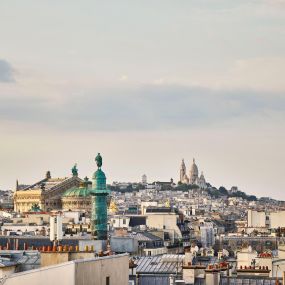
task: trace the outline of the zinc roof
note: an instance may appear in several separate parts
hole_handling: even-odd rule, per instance
[[[171,254],[167,255],[149,256],[141,257],[137,258],[139,259],[134,260],[134,263],[137,264],[136,272],[138,273],[151,274],[149,273],[168,274],[175,274],[178,268],[178,272],[181,272],[181,268],[182,261],[184,256],[174,255],[169,255]]]

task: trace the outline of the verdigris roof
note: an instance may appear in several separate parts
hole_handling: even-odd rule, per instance
[[[82,198],[89,196],[90,194],[90,192],[88,188],[84,186],[82,186],[78,188],[73,188],[69,189],[64,192],[63,197],[84,197]]]

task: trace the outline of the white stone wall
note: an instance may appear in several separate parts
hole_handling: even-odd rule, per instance
[[[248,210],[248,227],[256,227],[254,228],[266,227],[266,215],[264,211],[258,212],[260,211]],[[272,212],[268,213],[269,219],[269,228],[272,228],[285,227],[285,211],[279,211],[275,212]]]
[[[165,247],[161,247],[163,248],[149,248],[143,249],[145,257],[146,256],[153,256],[157,255],[166,254],[167,252],[167,248]]]
[[[124,255],[110,256],[108,257],[79,260],[58,264],[53,266],[49,266],[34,270],[13,274],[5,280],[5,285],[49,285],[106,285],[106,278],[109,276],[110,284],[123,285],[128,284],[129,264],[129,256],[125,254]]]
[[[240,268],[240,266],[250,266],[253,259],[256,259],[257,255],[257,253],[256,251],[252,251],[244,250],[246,251],[237,252],[237,268]]]
[[[270,228],[272,228],[285,227],[285,211],[280,211],[276,212],[271,212],[269,217],[270,223]]]
[[[161,229],[169,232],[173,240],[176,236],[177,237],[181,238],[182,236],[180,230],[177,225],[177,221],[178,215],[177,215],[173,213],[165,213],[167,214],[159,213],[147,213],[146,225],[150,228],[152,228]]]
[[[260,212],[252,210],[248,210],[248,227],[265,227],[266,225],[266,216],[264,211]]]
[[[75,272],[75,263],[71,262],[63,263],[55,266],[51,266],[33,270],[17,273],[12,275],[5,281],[4,285],[36,285],[40,284],[45,285],[53,285],[57,284],[64,285],[75,285],[74,270]]]
[[[141,214],[144,215],[146,214],[146,211],[147,207],[152,206],[156,207],[158,204],[156,201],[142,201],[141,204]]]
[[[111,220],[111,221],[113,228],[127,228],[129,227],[130,217],[124,216],[114,216]]]

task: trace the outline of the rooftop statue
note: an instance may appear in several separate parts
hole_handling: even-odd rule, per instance
[[[41,212],[42,211],[40,207],[36,202],[35,204],[33,204],[30,210],[30,212]]]
[[[78,172],[77,165],[75,162],[75,164],[71,170],[72,171],[72,175],[74,176],[78,176]]]
[[[51,178],[51,174],[50,171],[47,171],[46,174],[46,179],[50,179]]]
[[[101,169],[102,163],[102,157],[99,152],[95,159],[96,163],[98,168]]]

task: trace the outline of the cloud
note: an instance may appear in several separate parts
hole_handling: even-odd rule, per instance
[[[0,83],[3,82],[13,82],[15,81],[14,76],[14,71],[10,63],[5,60],[0,59]]]
[[[174,76],[169,75],[163,78],[159,78],[152,83],[160,85],[166,85],[173,84],[180,85],[199,86],[203,88],[213,89],[222,90],[220,89],[243,90],[255,90],[256,92],[278,93],[285,92],[285,82],[283,76],[285,72],[285,56],[281,57],[259,57],[238,59],[231,62],[229,66],[220,70],[216,69],[214,73],[213,70],[202,70],[194,72],[192,70],[187,76],[178,73]]]
[[[232,85],[239,86],[244,86],[252,88],[256,90],[271,91],[285,91],[285,83],[282,77],[285,71],[285,57],[272,57],[270,58],[256,58],[245,60],[240,60],[236,61],[236,64],[231,73],[232,81]]]
[[[10,121],[30,124],[35,122],[52,128],[68,130],[109,131],[144,130],[164,130],[179,129],[190,130],[194,128],[233,124],[238,121],[246,121],[249,125],[252,119],[270,120],[274,117],[278,117],[283,123],[285,118],[285,97],[277,93],[263,93],[250,90],[228,91],[178,86],[154,85],[150,85],[139,88],[135,88],[95,90],[84,93],[80,92],[63,96],[61,101],[56,102],[52,99],[36,97],[15,97],[7,96],[0,99],[0,121]]]
[[[284,5],[285,4],[285,0],[265,0],[265,3],[271,5]]]
[[[122,81],[127,81],[128,80],[128,76],[124,74],[120,76],[119,80]]]

